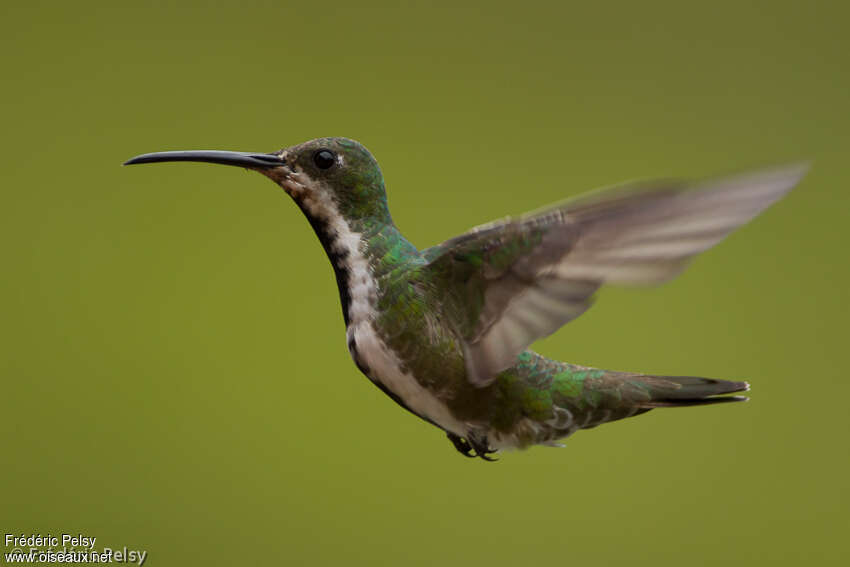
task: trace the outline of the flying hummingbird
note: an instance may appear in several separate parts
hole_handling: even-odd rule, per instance
[[[747,383],[687,376],[663,376],[597,369],[553,360],[527,349],[535,340],[550,334],[588,309],[602,284],[629,285],[660,284],[679,274],[694,255],[711,247],[787,193],[803,177],[807,166],[800,164],[768,169],[723,179],[690,183],[675,181],[646,182],[597,191],[533,213],[488,223],[433,247],[418,251],[395,226],[388,208],[383,176],[376,160],[362,144],[346,138],[321,138],[271,153],[216,151],[171,151],[138,155],[124,164],[176,161],[193,161],[238,166],[257,171],[281,186],[305,214],[330,259],[339,289],[348,349],[359,370],[399,405],[442,430],[462,455],[487,459],[501,448],[523,448],[536,444],[553,445],[577,431],[663,407],[679,407],[743,401],[746,397],[725,395],[750,389]]]

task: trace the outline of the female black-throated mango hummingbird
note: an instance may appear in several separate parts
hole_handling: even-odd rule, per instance
[[[548,335],[590,308],[595,291],[604,283],[622,285],[657,284],[675,277],[694,255],[711,247],[788,192],[804,176],[806,165],[785,166],[718,180],[692,183],[669,181],[643,183],[603,190],[537,212],[480,226],[438,245],[420,251],[403,237],[390,217],[382,173],[375,159],[363,145],[346,138],[320,138],[270,154],[226,151],[176,151],[139,155],[125,164],[173,161],[196,161],[239,166],[258,171],[280,185],[304,212],[331,261],[340,293],[348,348],[358,368],[399,405],[445,431],[457,450],[466,456],[487,458],[501,448],[524,448],[534,444],[553,444],[577,431],[663,407],[677,407],[741,401],[746,397],[723,395],[748,390],[748,383],[686,376],[661,376],[603,370],[556,361],[526,349],[537,339]]]

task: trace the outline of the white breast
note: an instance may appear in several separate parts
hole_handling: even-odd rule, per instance
[[[336,223],[337,237],[334,244],[347,252],[341,260],[349,276],[348,286],[350,291],[349,320],[346,336],[348,345],[355,347],[350,352],[355,361],[368,369],[370,379],[380,383],[395,395],[414,413],[427,418],[447,430],[460,435],[466,435],[467,428],[452,416],[447,406],[428,390],[420,385],[410,373],[402,371],[402,365],[396,354],[388,347],[375,330],[374,322],[377,318],[375,307],[377,300],[377,285],[368,263],[361,250],[362,243],[359,234],[353,233],[345,221]]]
[[[412,375],[402,371],[401,364],[397,356],[384,342],[375,331],[371,321],[362,321],[348,326],[347,335],[349,345],[356,344],[356,356],[362,366],[367,366],[371,379],[380,383],[401,399],[408,408],[420,416],[426,417],[446,430],[462,436],[466,435],[468,427],[453,416],[446,405],[428,390],[420,385]]]

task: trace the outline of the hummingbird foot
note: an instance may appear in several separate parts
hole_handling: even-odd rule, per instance
[[[472,458],[476,457],[476,455],[472,453],[472,448],[468,442],[464,439],[450,432],[447,432],[447,438],[451,441],[458,452],[467,457]]]
[[[447,438],[451,441],[458,452],[467,457],[472,458],[479,457],[486,461],[492,462],[498,460],[487,455],[498,452],[490,448],[486,438],[482,440],[477,440],[472,438],[466,439],[459,436],[451,432],[447,432]]]

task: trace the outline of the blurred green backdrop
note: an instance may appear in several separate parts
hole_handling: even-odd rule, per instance
[[[3,70],[2,203],[2,457],[0,519],[4,533],[80,533],[98,537],[98,547],[146,549],[149,565],[488,565],[545,564],[744,565],[847,564],[849,466],[846,370],[850,121],[847,10],[837,2],[682,2],[408,3],[330,2],[5,3],[0,21]],[[261,176],[230,168],[182,164],[122,169],[121,161],[140,152],[203,148],[268,151],[329,134],[352,137],[368,145],[383,166],[395,220],[415,244],[428,246],[490,219],[531,209],[591,188],[637,177],[709,175],[801,158],[814,159],[812,172],[791,196],[700,259],[678,281],[649,291],[606,290],[592,311],[536,347],[550,356],[601,367],[752,380],[754,401],[747,405],[663,411],[574,436],[563,450],[536,448],[488,463],[461,458],[441,433],[398,408],[358,373],[348,357],[333,274],[310,227],[287,197]]]

